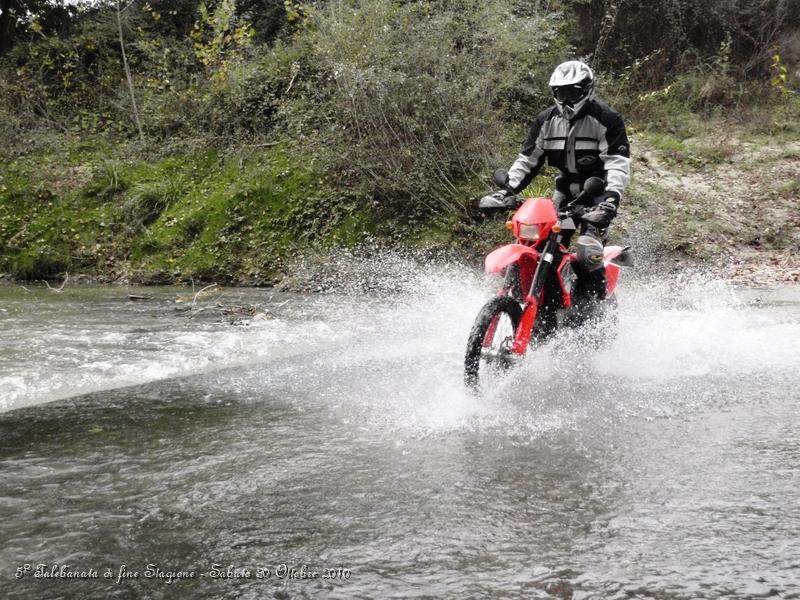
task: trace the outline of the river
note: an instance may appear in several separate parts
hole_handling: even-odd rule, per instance
[[[340,280],[325,293],[293,294],[271,290],[231,289],[194,299],[185,288],[66,287],[61,294],[40,287],[0,286],[0,598],[461,598],[800,598],[800,410],[800,293],[796,287],[741,291],[703,274],[628,279],[620,284],[620,333],[601,350],[586,349],[570,331],[559,336],[491,389],[473,397],[462,388],[462,356],[471,322],[493,285],[464,267],[396,263],[371,265],[360,278]],[[222,314],[217,305],[256,306],[257,318]]]

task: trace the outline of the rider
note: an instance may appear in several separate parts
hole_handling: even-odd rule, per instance
[[[558,208],[568,195],[577,196],[587,178],[594,176],[604,179],[606,186],[604,194],[594,200],[594,207],[584,217],[577,245],[577,261],[575,271],[590,296],[598,300],[605,299],[606,284],[603,260],[603,245],[610,222],[616,215],[618,206],[629,179],[630,161],[629,142],[621,115],[602,102],[594,98],[594,76],[590,67],[578,60],[561,63],[552,74],[549,83],[556,105],[541,112],[533,123],[519,155],[509,171],[508,189],[497,192],[491,196],[500,200],[509,194],[521,192],[539,172],[546,158],[550,165],[559,169],[569,189],[556,189],[552,199]]]

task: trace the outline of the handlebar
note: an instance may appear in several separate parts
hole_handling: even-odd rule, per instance
[[[590,177],[584,184],[584,188],[576,198],[558,211],[559,217],[563,218],[570,217],[578,217],[586,211],[586,207],[580,205],[588,205],[605,190],[605,182],[597,177]],[[501,198],[496,195],[486,196],[480,200],[478,208],[483,211],[492,212],[515,210],[524,202],[519,195],[511,193]],[[495,182],[508,192],[512,191],[508,184],[508,172],[499,168],[494,174]],[[559,176],[556,180],[556,188],[563,193],[569,193],[568,186],[563,185],[566,179]]]
[[[560,218],[579,218],[589,210],[589,204],[605,190],[605,182],[601,179],[597,177],[591,177],[584,183],[584,188],[575,199],[570,202],[562,209],[558,213]]]
[[[588,207],[583,206],[568,207],[570,208],[567,210],[561,210],[557,212],[559,219],[566,219],[568,218],[579,219],[588,211]]]

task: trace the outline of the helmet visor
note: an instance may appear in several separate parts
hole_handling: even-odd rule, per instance
[[[573,104],[581,99],[586,93],[586,86],[579,84],[574,85],[560,86],[552,88],[555,99],[562,103]]]

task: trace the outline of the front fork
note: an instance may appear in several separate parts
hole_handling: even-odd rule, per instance
[[[524,355],[530,341],[540,304],[543,302],[543,289],[554,268],[555,253],[562,239],[561,234],[551,233],[542,251],[532,282],[530,290],[525,298],[526,306],[522,314],[519,325],[516,331],[514,341],[511,349],[514,354]]]

